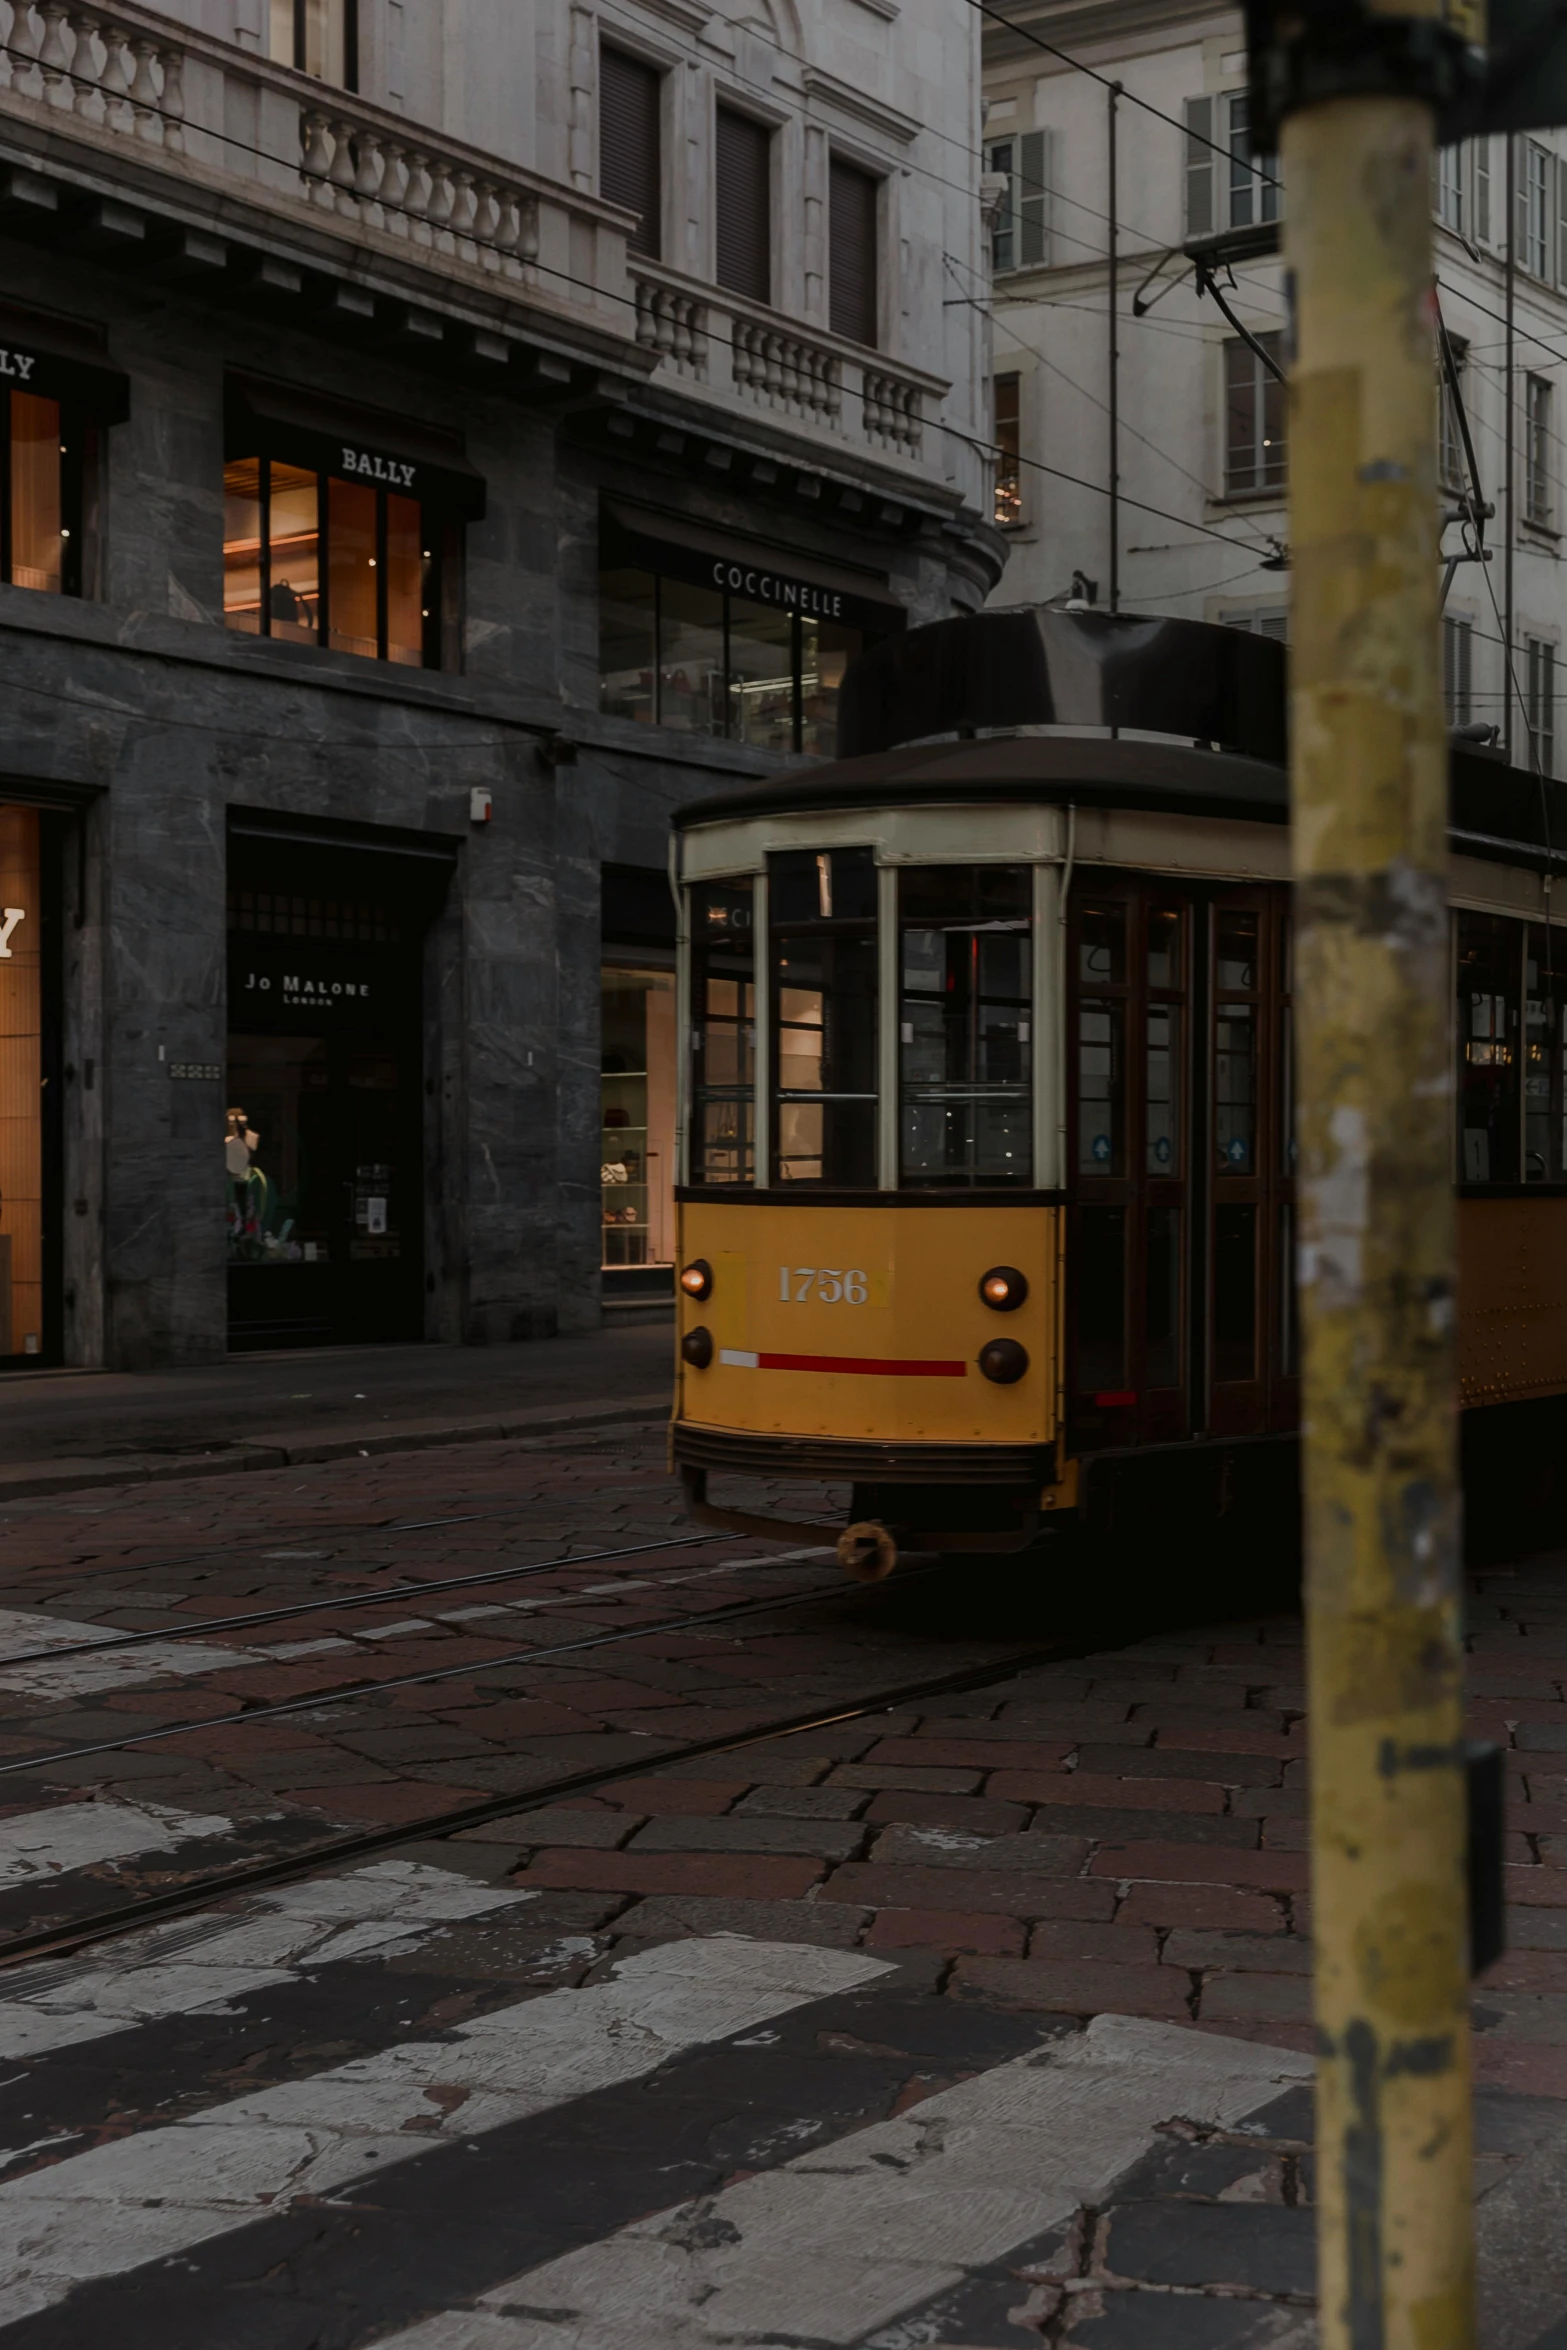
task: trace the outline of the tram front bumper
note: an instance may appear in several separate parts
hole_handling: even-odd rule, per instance
[[[884,1525],[902,1548],[1006,1553],[1025,1549],[1036,1539],[1044,1491],[1054,1484],[1056,1452],[1053,1443],[1010,1445],[829,1439],[722,1429],[678,1420],[671,1431],[671,1458],[685,1486],[688,1511],[699,1522],[768,1538],[835,1543],[848,1523],[870,1521]],[[850,1485],[850,1505],[844,1517],[808,1519],[712,1503],[708,1497],[708,1478],[713,1471],[741,1477],[790,1477]]]

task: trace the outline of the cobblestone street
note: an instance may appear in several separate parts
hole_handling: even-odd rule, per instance
[[[1301,1631],[1275,1570],[1242,1569],[1269,1612],[1247,1616],[1228,1582],[1176,1605],[1131,1588],[1084,1617],[1080,1567],[952,1566],[912,1556],[883,1587],[847,1584],[827,1555],[690,1528],[654,1422],[532,1443],[475,1444],[9,1504],[0,1595],[0,1924],[14,1945],[1,1997],[5,2342],[415,2346],[427,2350],[641,2350],[721,2342],[1201,2349],[1311,2337],[1310,1912]],[[1567,2266],[1537,2230],[1567,2160],[1567,1610],[1558,1559],[1481,1572],[1471,1594],[1472,1731],[1507,1746],[1509,1951],[1477,1988],[1478,2174],[1489,2350],[1545,2350],[1567,2318]]]

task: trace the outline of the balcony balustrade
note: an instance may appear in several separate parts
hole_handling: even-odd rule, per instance
[[[58,158],[60,133],[80,144],[81,178],[131,202],[149,187],[165,216],[175,187],[220,201],[227,235],[235,197],[248,199],[264,215],[240,241],[288,245],[272,231],[292,220],[319,252],[321,230],[351,242],[355,264],[377,252],[435,272],[454,290],[464,278],[591,326],[594,337],[655,354],[654,379],[681,384],[734,414],[751,412],[807,438],[924,472],[932,462],[924,429],[948,388],[942,380],[626,252],[628,216],[592,197],[468,147],[412,119],[169,20],[137,0],[0,0],[0,128],[15,160]]]
[[[903,366],[830,334],[807,329],[764,307],[635,257],[630,264],[635,293],[637,342],[658,354],[660,373],[699,383],[714,395],[786,423],[917,466],[925,463],[925,420],[948,388],[943,380]]]

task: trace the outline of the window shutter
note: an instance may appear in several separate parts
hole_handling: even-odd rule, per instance
[[[1489,244],[1491,237],[1491,152],[1489,138],[1481,136],[1472,143],[1473,167],[1473,232],[1478,243]]]
[[[716,230],[715,275],[719,285],[764,304],[771,301],[770,166],[771,135],[764,125],[721,105],[716,109],[715,142]]]
[[[1186,207],[1186,234],[1196,236],[1211,233],[1218,224],[1215,218],[1215,154],[1212,146],[1203,143],[1213,138],[1214,108],[1212,98],[1188,99],[1185,110],[1187,129],[1185,168]]]
[[[1015,188],[1015,202],[1019,220],[1020,266],[1044,266],[1050,262],[1051,190],[1049,185],[1050,133],[1042,131],[1024,133],[1019,141],[1020,166]]]
[[[879,183],[874,176],[834,157],[829,165],[829,321],[833,332],[859,344],[874,348],[878,339],[878,225]]]
[[[628,241],[629,250],[657,260],[660,253],[661,166],[660,145],[661,76],[656,69],[607,45],[600,52],[600,192],[607,200],[639,214],[638,226]]]

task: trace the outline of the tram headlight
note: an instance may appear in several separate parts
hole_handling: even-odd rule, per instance
[[[699,1259],[682,1269],[679,1278],[681,1290],[697,1301],[705,1300],[711,1293],[713,1286],[712,1268],[706,1260]]]
[[[997,1384],[1013,1384],[1020,1380],[1029,1369],[1029,1358],[1026,1349],[1016,1341],[1009,1339],[996,1339],[987,1343],[978,1355],[978,1367],[985,1378]]]
[[[683,1334],[680,1344],[680,1351],[685,1362],[698,1369],[706,1369],[711,1363],[714,1352],[713,1340],[710,1331],[704,1327],[699,1326]]]
[[[998,1312],[1010,1312],[1020,1307],[1026,1300],[1029,1286],[1025,1275],[1013,1266],[998,1266],[990,1269],[982,1276],[978,1286],[981,1299],[989,1307]]]

